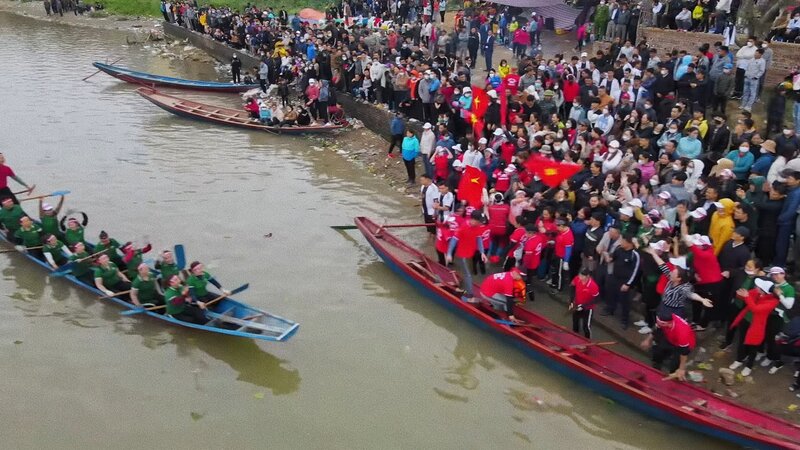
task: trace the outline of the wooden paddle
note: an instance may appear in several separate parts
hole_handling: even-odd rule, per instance
[[[51,276],[62,277],[68,274],[75,265],[79,263],[99,256],[107,252],[107,249],[101,251],[65,264],[54,271],[50,273]]]
[[[573,348],[579,350],[584,350],[588,347],[595,346],[608,346],[617,344],[617,342],[615,341],[605,341],[603,342],[593,342],[585,344],[576,344],[570,345],[570,348]]]
[[[33,192],[34,188],[35,190],[36,185],[34,183],[34,185],[27,189],[12,193],[14,194],[12,195],[20,195],[26,193]]]
[[[383,225],[380,227],[381,229],[386,228],[398,228],[421,227],[426,227],[435,226],[435,223],[425,223],[423,224],[393,224]],[[330,226],[330,228],[337,230],[346,230],[357,229],[357,225],[337,225],[335,226]]]
[[[101,72],[101,70],[97,70],[97,71],[86,77],[81,80],[84,81],[85,81],[92,77]],[[110,63],[109,64],[109,65],[113,65],[122,60],[124,58],[118,58],[118,59]]]
[[[29,201],[31,200],[42,199],[50,197],[58,196],[62,196],[70,194],[70,191],[66,190],[61,190],[63,191],[55,191],[48,194],[30,197],[20,199],[20,202]]]
[[[107,295],[99,297],[101,299],[106,299],[118,296],[119,295],[123,295],[130,294],[132,290],[129,290],[125,291],[117,292],[111,295]]]
[[[22,248],[17,248],[17,246],[16,245],[14,249],[8,249],[0,250],[0,253],[8,253],[20,251],[19,252],[30,250],[38,249],[42,249],[44,247],[42,246],[26,247],[18,246]]]
[[[124,316],[128,316],[137,314],[149,311],[153,311],[162,309],[166,308],[166,304],[148,308],[136,308],[124,311],[123,310],[120,314]],[[230,295],[222,295],[210,301],[205,303],[207,307],[208,306],[219,301],[220,300],[229,296],[234,295],[243,291],[249,288],[249,283],[247,283],[231,291]]]

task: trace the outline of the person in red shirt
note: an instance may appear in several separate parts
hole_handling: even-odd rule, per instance
[[[730,328],[735,328],[747,315],[751,316],[750,323],[746,330],[740,331],[745,334],[738,347],[736,361],[729,366],[730,370],[735,370],[745,364],[745,368],[740,372],[744,376],[750,376],[757,353],[764,343],[767,325],[771,313],[781,301],[773,292],[774,282],[756,277],[755,282],[756,287],[748,291],[743,289],[737,290],[736,295],[745,302],[745,306],[739,313],[732,323]]]
[[[511,72],[503,79],[502,83],[505,87],[512,97],[516,97],[518,91],[520,80],[520,76],[517,72],[517,67],[512,65]]]
[[[707,236],[695,235],[683,236],[693,256],[692,264],[695,275],[695,292],[704,297],[708,298],[716,304],[729,300],[722,298],[723,283],[722,270],[710,240]],[[705,331],[710,321],[720,319],[712,316],[712,309],[703,309],[703,305],[698,302],[692,302],[692,320],[695,325],[695,331]]]
[[[504,202],[504,195],[500,192],[493,194],[492,203],[488,208],[491,242],[489,250],[490,260],[491,264],[496,264],[500,262],[500,255],[504,255],[505,247],[508,242],[507,234],[508,222],[507,218],[510,210],[510,206]]]
[[[495,309],[504,309],[508,316],[508,320],[514,322],[518,322],[513,313],[513,309],[515,301],[514,290],[514,282],[521,279],[526,275],[518,268],[513,268],[511,271],[498,273],[491,275],[484,280],[480,287],[480,295],[483,299],[488,300]],[[480,301],[473,301],[470,303],[476,303]]]
[[[521,260],[522,254],[522,247],[526,237],[525,224],[523,220],[519,220],[518,221],[517,226],[511,234],[509,238],[509,245],[507,250],[503,267],[504,271],[507,271],[516,266],[518,255]],[[523,217],[519,216],[520,219]]]
[[[28,185],[18,177],[10,167],[5,164],[6,161],[4,155],[0,152],[0,199],[7,198],[11,198],[15,205],[20,203],[8,186],[8,178],[12,179],[26,188],[27,188],[27,194],[30,195],[35,187],[35,185],[31,186]]]
[[[437,222],[435,240],[435,247],[439,264],[446,266],[445,255],[448,251],[450,239],[454,236],[458,229],[458,223],[455,216],[450,215],[444,222]]]
[[[686,367],[688,356],[696,345],[696,337],[690,324],[683,318],[669,311],[661,311],[656,318],[656,332],[652,334],[642,343],[641,347],[646,350],[652,348],[652,360],[654,368],[659,369],[666,360],[670,360],[668,368],[670,374],[667,379],[686,380]]]
[[[482,275],[486,275],[486,265],[481,255],[489,252],[491,245],[491,233],[487,218],[481,214],[481,222],[478,227],[480,230],[480,237],[482,241],[484,251],[480,252],[476,251],[473,256],[472,261],[472,271],[474,275],[477,275],[479,270]]]
[[[521,265],[526,273],[526,290],[528,294],[528,300],[531,302],[535,301],[533,283],[536,277],[536,272],[541,262],[541,256],[547,240],[544,227],[531,224],[525,226],[526,232],[523,245],[523,251]]]
[[[569,272],[569,261],[572,255],[572,250],[574,246],[574,237],[570,227],[566,220],[562,219],[556,219],[556,231],[553,254],[551,260],[551,278],[548,285],[555,290],[561,291],[564,283],[564,278],[568,276]]]
[[[584,267],[577,276],[572,281],[570,285],[571,295],[571,301],[569,307],[572,312],[573,331],[578,333],[581,329],[587,339],[591,339],[591,323],[594,309],[596,304],[600,299],[598,285],[591,276],[591,271]]]
[[[459,227],[454,237],[450,240],[447,253],[445,259],[447,263],[452,262],[454,257],[457,258],[463,277],[465,285],[464,288],[467,302],[473,300],[473,282],[472,275],[468,263],[476,252],[479,251],[481,260],[485,263],[487,261],[486,250],[483,245],[482,232],[482,213],[479,211],[473,211],[467,224]]]

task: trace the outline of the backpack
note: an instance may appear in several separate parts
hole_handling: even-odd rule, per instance
[[[324,86],[320,89],[319,94],[318,101],[323,102],[328,102],[328,101],[330,97],[329,92],[329,88],[325,86]]]

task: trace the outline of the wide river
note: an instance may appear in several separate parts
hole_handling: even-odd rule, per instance
[[[125,34],[48,24],[0,12],[0,131],[1,150],[22,179],[39,185],[38,192],[71,189],[64,208],[89,214],[88,236],[93,241],[102,229],[121,241],[152,242],[157,250],[183,242],[190,260],[199,258],[228,287],[251,282],[239,299],[301,323],[300,331],[287,343],[271,344],[168,327],[148,318],[119,316],[120,309],[60,279],[48,278],[40,268],[14,253],[0,255],[0,343],[2,394],[0,433],[3,448],[311,448],[315,449],[420,448],[712,448],[723,444],[643,417],[549,370],[448,311],[429,303],[382,264],[357,232],[337,233],[327,226],[352,223],[353,216],[366,215],[410,222],[417,220],[413,202],[332,152],[314,150],[309,140],[215,128],[171,116],[135,95],[132,87],[102,74],[81,82],[92,71],[91,61],[124,57],[121,63],[139,70],[190,78],[213,79],[218,76],[210,64],[166,60],[140,47],[125,47]],[[420,231],[406,233],[413,242],[424,244]],[[213,102],[236,105],[236,99],[215,97]]]

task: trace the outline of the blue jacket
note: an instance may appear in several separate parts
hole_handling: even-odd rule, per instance
[[[751,172],[756,174],[765,175],[768,173],[769,169],[776,158],[774,154],[770,153],[766,153],[761,155],[754,163],[751,168]]]
[[[311,44],[310,43],[306,49],[306,54],[309,61],[313,60],[315,58],[316,54],[316,49],[315,45]]]
[[[405,125],[402,119],[398,117],[394,117],[390,124],[390,130],[392,135],[402,135],[405,131]]]
[[[778,225],[794,225],[796,220],[798,206],[800,208],[800,187],[796,187],[788,191],[782,208],[777,220]]]
[[[403,140],[402,145],[402,159],[409,161],[413,160],[419,155],[420,149],[419,139],[415,136],[410,137],[406,136]]]
[[[734,163],[732,170],[735,174],[737,179],[740,180],[746,179],[753,164],[754,160],[753,154],[748,150],[744,155],[740,156],[738,149],[729,152],[725,158],[733,161]]]
[[[701,154],[702,146],[700,139],[693,139],[688,136],[685,136],[680,139],[677,147],[676,152],[680,157],[686,157],[690,159],[695,159]]]

